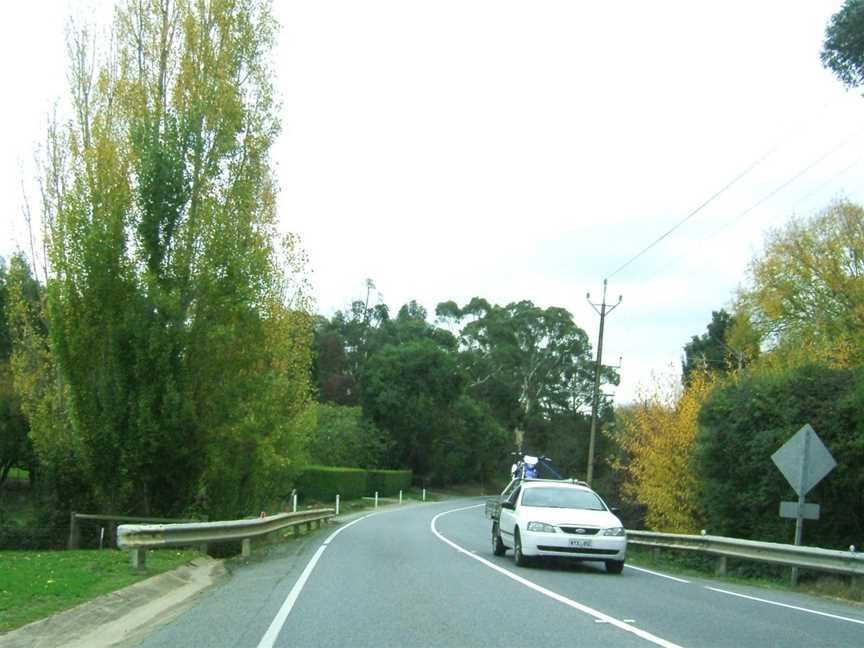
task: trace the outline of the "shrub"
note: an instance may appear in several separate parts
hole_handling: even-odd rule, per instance
[[[814,364],[783,373],[750,376],[716,391],[704,404],[699,419],[700,426],[696,468],[703,481],[701,497],[706,516],[706,527],[711,534],[788,543],[794,534],[794,521],[777,516],[779,501],[796,501],[797,495],[771,461],[771,456],[807,422],[811,425],[837,461],[837,467],[807,495],[808,501],[822,505],[820,519],[805,525],[805,545],[844,549],[851,544],[859,544],[864,530],[864,475],[860,468],[864,459],[864,368],[836,369]]]
[[[328,501],[335,498],[336,493],[340,495],[342,499],[356,499],[362,497],[367,491],[367,471],[361,469],[310,465],[306,467],[297,482],[297,490],[302,498]]]
[[[409,470],[367,470],[367,477],[366,495],[374,495],[375,491],[381,496],[387,496],[397,494],[399,490],[406,490],[410,487],[413,475],[413,472]]]
[[[335,405],[323,403],[316,405],[317,413],[317,425],[309,449],[312,462],[338,466],[364,468],[381,466],[393,444],[388,435],[377,428],[372,422],[363,419],[361,408]]]

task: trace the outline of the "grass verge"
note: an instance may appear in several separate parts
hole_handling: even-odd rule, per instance
[[[145,571],[137,572],[131,568],[128,553],[112,550],[82,550],[78,551],[0,551],[0,632],[5,632],[145,579],[156,574],[173,569],[201,555],[196,550],[164,550],[148,552]]]
[[[779,566],[765,565],[749,561],[730,559],[727,566],[727,576],[716,576],[716,558],[702,555],[664,550],[656,556],[647,548],[630,545],[627,552],[627,560],[634,565],[685,577],[704,578],[743,585],[783,591],[796,592],[843,601],[847,603],[864,604],[864,584],[854,578],[802,570],[798,586],[792,586],[789,577],[790,568]]]

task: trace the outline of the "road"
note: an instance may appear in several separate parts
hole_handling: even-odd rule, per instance
[[[190,646],[267,648],[297,646],[347,647],[364,646],[560,646],[755,646],[864,646],[864,608],[798,594],[741,586],[706,579],[676,578],[627,565],[621,575],[608,575],[600,563],[542,565],[517,569],[509,552],[503,557],[494,557],[479,499],[414,505],[358,516],[295,542],[284,543],[236,570],[226,584],[213,589],[177,618],[153,631],[141,644],[148,648]]]

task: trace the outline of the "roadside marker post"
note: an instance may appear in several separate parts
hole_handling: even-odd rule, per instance
[[[335,509],[335,513],[338,517],[339,514],[340,508],[340,495],[336,493]]]
[[[374,495],[374,508],[377,509],[378,507],[378,492],[376,491]]]
[[[425,502],[426,500],[426,490],[424,487],[422,490],[422,501]]]
[[[293,495],[292,502],[292,510],[293,512],[297,512],[297,496],[296,491]]]
[[[400,488],[399,495],[399,504],[401,505],[403,502],[403,492]]]

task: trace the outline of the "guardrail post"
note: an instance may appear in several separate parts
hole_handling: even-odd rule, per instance
[[[727,556],[719,556],[717,561],[716,574],[718,576],[726,576],[728,563],[727,562]]]
[[[247,558],[251,556],[251,538],[243,538],[241,545],[241,557]]]
[[[146,549],[140,548],[136,548],[131,550],[131,564],[132,568],[138,570],[142,570],[145,568],[146,560]]]
[[[208,553],[209,548],[207,543],[203,543],[199,545],[199,551],[206,556]]]
[[[67,548],[71,550],[79,549],[80,545],[80,529],[75,512],[70,512],[70,533]]]
[[[651,550],[652,557],[652,561],[657,562],[659,562],[660,556],[661,554],[660,547],[653,547]]]

